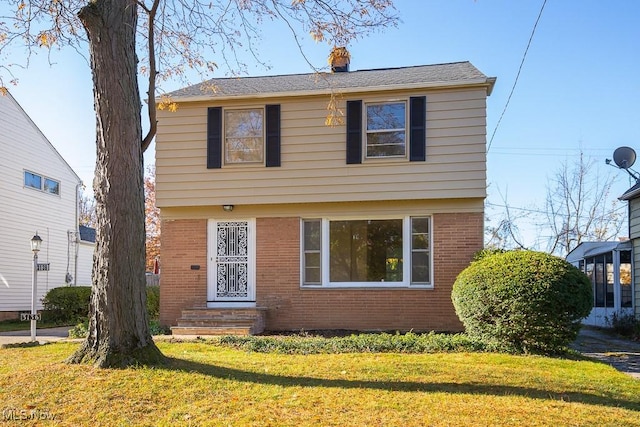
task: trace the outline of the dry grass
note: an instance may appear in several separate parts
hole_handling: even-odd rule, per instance
[[[76,343],[62,343],[30,348],[7,348],[0,351],[0,416],[19,418],[54,416],[48,425],[150,426],[203,425],[240,426],[515,426],[640,426],[640,382],[599,363],[588,361],[473,353],[407,354],[350,354],[296,355],[249,353],[205,343],[179,343],[159,342],[159,348],[172,359],[167,367],[114,370],[101,370],[88,366],[66,365],[61,362],[77,347]],[[30,421],[19,425],[36,425],[43,422]]]

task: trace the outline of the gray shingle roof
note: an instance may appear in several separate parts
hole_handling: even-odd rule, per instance
[[[248,97],[270,96],[275,94],[290,95],[316,93],[327,93],[331,91],[350,92],[361,90],[391,89],[396,88],[421,86],[426,87],[449,86],[475,84],[487,84],[490,94],[495,78],[489,78],[468,62],[453,63],[393,68],[377,69],[330,73],[315,73],[256,77],[216,78],[166,94],[174,99],[205,98]]]
[[[92,242],[95,243],[96,241],[96,230],[93,228],[87,226],[81,225],[79,227],[80,240],[88,242]]]
[[[623,195],[619,197],[619,200],[631,200],[637,198],[640,194],[640,182],[637,182],[634,186],[627,190]]]

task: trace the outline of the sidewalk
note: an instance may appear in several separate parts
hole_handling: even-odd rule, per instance
[[[55,327],[57,328],[36,329],[36,340],[42,344],[52,342],[68,339],[68,332],[71,327]],[[0,347],[3,345],[25,343],[31,342],[31,335],[30,330],[24,330],[22,331],[16,331],[0,333]]]

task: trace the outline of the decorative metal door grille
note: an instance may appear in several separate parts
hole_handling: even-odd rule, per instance
[[[249,296],[248,280],[249,282],[248,269],[249,256],[248,249],[248,223],[245,221],[237,221],[235,222],[218,222],[216,232],[217,236],[216,261],[216,299],[220,300],[231,299],[247,299]]]

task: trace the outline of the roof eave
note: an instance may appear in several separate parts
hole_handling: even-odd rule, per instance
[[[619,200],[628,201],[635,198],[640,195],[640,183],[638,183],[632,187],[617,199]]]
[[[450,82],[439,82],[419,83],[395,85],[336,88],[325,88],[313,90],[257,93],[233,95],[218,94],[185,96],[172,96],[171,101],[176,103],[187,102],[217,101],[245,99],[260,99],[286,97],[295,97],[325,95],[335,92],[342,94],[355,93],[388,91],[420,89],[440,89],[485,87],[487,91],[487,97],[491,94],[496,80],[495,76],[490,78],[467,80],[463,83],[458,81]],[[156,104],[160,102],[156,97]]]

